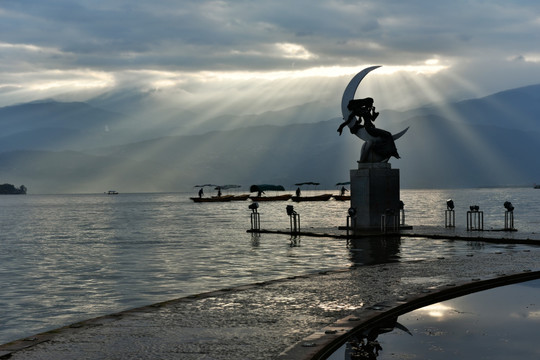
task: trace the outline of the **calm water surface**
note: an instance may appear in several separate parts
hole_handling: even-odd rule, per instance
[[[398,359],[430,359],[437,360],[460,359],[532,359],[539,359],[538,332],[540,328],[540,279],[483,291],[427,306],[386,321],[379,329],[374,328],[364,336],[353,339],[329,357],[328,360],[373,359],[383,360]]]
[[[318,271],[386,261],[404,261],[471,251],[467,242],[431,241],[428,248],[421,239],[404,239],[396,243],[368,248],[361,244],[351,248],[342,240],[304,237],[293,247],[288,236],[265,234],[256,237],[246,232],[250,225],[250,201],[221,203],[192,203],[187,197],[195,194],[165,193],[161,194],[79,195],[33,195],[0,197],[0,279],[2,286],[0,297],[0,344],[9,341],[92,317],[183,296],[226,287]],[[401,190],[409,225],[444,225],[445,200],[452,197],[456,204],[457,226],[465,226],[465,213],[469,205],[478,204],[485,213],[485,227],[503,228],[504,219],[503,201],[510,200],[515,206],[515,227],[522,231],[538,231],[540,220],[540,189],[480,189],[476,190],[421,191]],[[301,216],[302,228],[344,226],[349,204],[332,200],[324,203],[260,203],[261,228],[282,229],[290,226],[285,207],[292,204]],[[492,245],[475,251],[492,251],[498,245]],[[502,246],[508,251],[519,251],[514,246]]]

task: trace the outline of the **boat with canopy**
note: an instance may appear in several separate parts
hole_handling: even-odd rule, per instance
[[[283,191],[286,189],[281,185],[261,184],[259,185],[253,185],[249,188],[251,193],[255,192],[258,194],[255,196],[248,196],[251,200],[256,202],[269,201],[286,201],[292,198],[292,194],[273,195],[269,196],[264,193],[267,191]]]
[[[296,183],[295,186],[298,186],[297,193],[297,195],[291,197],[292,201],[298,202],[313,201],[328,201],[332,196],[332,194],[325,193],[325,194],[306,196],[300,196],[301,192],[300,187],[305,185],[312,186],[317,186],[321,184],[317,182],[302,182],[300,183]]]

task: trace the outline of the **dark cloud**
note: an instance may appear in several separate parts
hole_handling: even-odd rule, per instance
[[[72,82],[87,81],[94,74],[108,74],[113,80],[93,82],[108,91],[127,81],[133,86],[150,89],[161,75],[161,82],[195,83],[200,80],[199,86],[222,87],[222,81],[202,76],[205,72],[254,72],[253,81],[265,81],[260,74],[268,72],[283,72],[335,67],[357,67],[368,64],[379,64],[405,67],[424,65],[429,59],[436,59],[454,76],[466,79],[485,91],[504,89],[507,84],[540,81],[540,53],[537,49],[540,35],[540,3],[535,1],[466,1],[444,2],[423,0],[309,1],[258,1],[250,0],[228,1],[182,1],[164,0],[144,1],[110,0],[105,2],[88,0],[29,0],[23,1],[8,0],[0,2],[0,78],[10,80],[4,84],[4,89],[25,89],[16,100],[21,101],[21,94],[31,94],[34,87],[47,88],[52,71],[63,81],[72,76]],[[488,66],[501,75],[495,79],[477,75],[485,72],[477,67],[488,62],[497,66]],[[529,75],[517,80],[510,69],[520,63],[524,63]],[[431,75],[433,80],[443,82],[446,76]],[[152,76],[140,76],[142,71],[150,72]],[[5,91],[5,102],[9,102],[9,91]]]

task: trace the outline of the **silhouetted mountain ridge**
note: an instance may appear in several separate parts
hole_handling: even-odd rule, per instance
[[[26,185],[30,193],[73,192],[101,192],[113,188],[123,192],[189,190],[196,183],[237,183],[247,187],[254,183],[278,183],[290,188],[298,181],[319,181],[324,187],[332,188],[336,182],[347,181],[359,157],[362,141],[346,131],[339,137],[336,130],[342,119],[338,118],[312,123],[285,125],[260,125],[187,136],[163,136],[150,139],[141,136],[139,141],[129,142],[116,131],[115,123],[122,115],[111,113],[101,113],[105,118],[98,121],[87,119],[72,127],[47,127],[23,130],[0,139],[0,148],[14,151],[0,153],[0,173],[6,182]],[[535,120],[540,113],[536,100],[539,87],[534,86],[495,94],[489,97],[436,107],[426,107],[405,112],[381,111],[377,125],[394,133],[410,125],[409,131],[396,143],[402,159],[391,159],[392,166],[401,170],[401,187],[431,188],[512,185],[525,185],[540,181],[540,169],[536,164],[536,156],[540,149],[540,132]],[[487,104],[516,104],[517,108],[504,110],[516,116],[521,111],[526,118],[510,122],[491,108],[482,119],[480,115]],[[300,107],[266,115],[266,121],[279,117],[281,123],[300,111]],[[56,125],[74,120],[66,115],[44,123]],[[90,131],[104,125],[108,120],[111,124],[109,131],[89,135]],[[34,149],[47,149],[52,151],[27,151],[20,144],[31,143]],[[0,123],[5,126],[14,119],[1,118]],[[317,104],[309,103],[310,117]],[[250,123],[259,124],[255,115]],[[72,114],[82,115],[72,109]],[[41,114],[47,113],[42,107]]]

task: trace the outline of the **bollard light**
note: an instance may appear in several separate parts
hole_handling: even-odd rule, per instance
[[[287,205],[286,207],[287,215],[291,216],[292,215],[296,214],[296,212],[294,210],[294,206],[292,205]]]
[[[475,212],[479,211],[479,206],[477,205],[474,205],[470,206],[470,211],[475,211]]]
[[[454,203],[452,199],[448,199],[446,202],[447,206],[447,210],[453,210],[454,208]]]
[[[259,206],[260,205],[256,202],[254,202],[247,207],[253,211],[253,212],[257,212],[257,210]]]
[[[505,209],[509,212],[513,212],[514,208],[514,207],[511,202],[507,201],[504,204]]]

